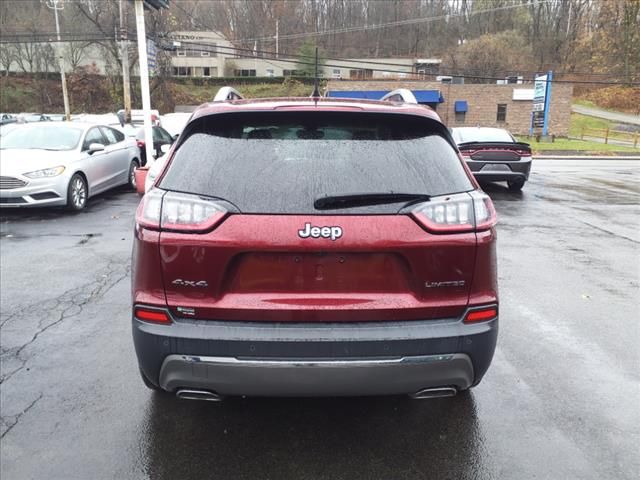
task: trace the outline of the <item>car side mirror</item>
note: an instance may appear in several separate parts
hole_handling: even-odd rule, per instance
[[[105,149],[105,146],[99,143],[91,143],[89,146],[88,153],[91,155],[97,152],[102,151]]]
[[[170,144],[162,144],[160,147],[160,149],[161,153],[165,154],[170,150],[171,146]]]

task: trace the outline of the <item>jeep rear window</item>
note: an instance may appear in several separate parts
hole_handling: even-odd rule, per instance
[[[339,214],[396,213],[403,203],[355,207],[346,209],[316,211],[313,200],[325,196],[371,193],[419,193],[433,196],[470,191],[473,187],[454,149],[444,136],[446,131],[440,123],[423,117],[398,114],[335,112],[254,112],[211,115],[195,120],[186,129],[172,161],[159,186],[163,189],[221,198],[233,204],[243,213],[299,214]]]

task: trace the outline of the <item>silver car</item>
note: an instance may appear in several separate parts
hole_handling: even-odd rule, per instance
[[[72,210],[83,210],[88,198],[116,186],[128,184],[135,189],[134,169],[140,165],[139,152],[136,142],[115,129],[101,125],[78,123],[41,122],[19,126],[0,138],[0,207],[50,206],[66,206]]]

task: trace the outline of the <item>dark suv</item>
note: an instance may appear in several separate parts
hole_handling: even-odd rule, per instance
[[[148,387],[176,393],[179,398],[218,400],[226,395],[273,396],[341,396],[410,394],[417,398],[452,395],[478,384],[490,365],[498,330],[495,212],[491,201],[479,188],[459,154],[449,133],[432,109],[414,104],[310,98],[295,99],[239,100],[209,103],[197,109],[168,155],[168,162],[137,210],[133,256],[133,336],[142,378]]]

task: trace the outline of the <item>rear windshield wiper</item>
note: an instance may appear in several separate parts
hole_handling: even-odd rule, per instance
[[[403,208],[411,204],[429,200],[430,196],[428,194],[383,192],[384,193],[365,193],[319,197],[314,202],[314,206],[316,210],[324,210],[346,208],[384,204],[403,202],[407,202]]]

